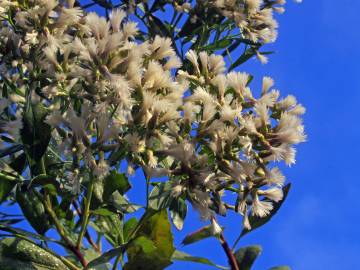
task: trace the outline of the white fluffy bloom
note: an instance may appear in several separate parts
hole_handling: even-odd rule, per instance
[[[264,201],[259,200],[258,196],[255,193],[255,195],[253,198],[252,210],[252,214],[260,217],[264,217],[268,215],[273,208],[272,202]]]
[[[211,220],[211,231],[212,235],[218,235],[223,231],[221,227],[213,217]]]

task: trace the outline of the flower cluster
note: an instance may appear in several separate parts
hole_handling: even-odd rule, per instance
[[[52,129],[52,144],[56,145],[60,159],[70,161],[58,178],[74,187],[74,192],[79,192],[79,182],[90,173],[101,181],[108,173],[110,169],[126,160],[129,174],[139,167],[143,169],[147,179],[167,175],[173,186],[172,197],[185,196],[206,220],[216,213],[223,214],[231,205],[223,202],[224,191],[229,190],[238,194],[238,201],[234,209],[244,216],[244,227],[249,228],[248,215],[266,216],[272,208],[272,203],[281,200],[284,177],[272,161],[284,161],[289,165],[295,162],[295,150],[292,146],[305,140],[304,130],[300,116],[305,112],[292,95],[280,100],[278,90],[273,89],[274,81],[265,76],[258,98],[248,87],[252,78],[249,74],[237,72],[226,73],[225,62],[221,56],[189,51],[186,55],[192,66],[189,70],[181,70],[181,62],[174,51],[170,39],[157,36],[152,40],[140,43],[135,40],[138,29],[135,23],[127,20],[126,13],[121,10],[113,10],[108,20],[93,13],[86,14],[71,1],[64,2],[36,0],[23,2],[2,1],[0,11],[3,20],[0,32],[0,80],[2,88],[0,104],[0,131],[11,144],[22,143],[19,134],[22,127],[22,117],[29,104],[42,106],[47,112],[46,122]],[[238,5],[235,1],[210,1],[223,15],[233,19],[252,40],[269,41],[274,39],[276,26],[271,16],[274,3],[251,0]]]
[[[270,1],[256,0],[216,0],[212,1],[203,1],[205,2],[209,2],[210,5],[216,7],[219,13],[228,19],[234,21],[235,23],[240,29],[244,37],[254,42],[266,43],[275,42],[277,35],[277,30],[278,26],[277,22],[273,17],[273,11],[280,13],[284,12],[283,6],[286,2],[283,0]]]
[[[207,12],[211,10],[211,16],[217,17],[222,16],[228,20],[234,22],[241,32],[243,37],[255,43],[268,43],[276,41],[278,24],[273,16],[273,12],[282,13],[286,10],[284,8],[285,0],[278,0],[274,1],[260,0],[199,0],[194,3],[191,1],[173,1],[174,8],[179,12],[187,12],[191,17],[192,22],[203,19],[201,17],[204,11]]]
[[[296,102],[295,96],[288,96],[280,100],[280,92],[273,88],[274,82],[270,77],[264,77],[262,87],[257,98],[248,86],[252,78],[248,73],[234,72],[226,73],[225,63],[222,57],[201,52],[197,55],[193,51],[189,51],[186,58],[193,64],[192,72],[179,71],[179,78],[190,81],[191,94],[184,98],[183,115],[180,125],[187,127],[188,133],[182,139],[182,148],[178,144],[168,150],[169,154],[182,161],[182,166],[186,168],[187,177],[180,180],[173,192],[177,195],[187,189],[192,190],[193,198],[193,203],[200,211],[205,219],[213,215],[209,209],[214,209],[214,202],[220,200],[226,189],[238,192],[238,200],[235,210],[244,216],[244,226],[249,228],[248,213],[262,217],[267,215],[272,208],[272,202],[258,199],[264,197],[275,202],[281,201],[283,195],[281,187],[284,182],[284,177],[278,167],[273,163],[283,161],[288,165],[295,163],[295,150],[293,146],[305,140],[304,128],[300,117],[305,111],[304,107]],[[227,204],[219,204],[226,208]],[[217,209],[220,213],[225,210]]]

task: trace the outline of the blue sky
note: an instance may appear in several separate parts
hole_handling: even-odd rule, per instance
[[[360,137],[359,113],[360,101],[360,31],[354,30],[360,23],[358,12],[360,8],[360,1],[348,0],[337,1],[331,0],[305,1],[299,6],[289,1],[286,13],[278,17],[280,25],[278,41],[267,48],[276,50],[276,54],[270,56],[268,65],[262,65],[254,59],[237,69],[255,75],[254,86],[258,86],[262,76],[267,75],[273,77],[282,94],[294,94],[307,109],[305,125],[309,141],[298,147],[297,163],[290,168],[285,169],[286,178],[294,184],[285,204],[271,222],[243,238],[239,246],[258,244],[263,245],[263,252],[254,265],[254,270],[264,270],[276,265],[289,265],[293,270],[331,269],[358,269],[360,265],[358,258],[360,251],[360,236],[359,232],[360,218],[359,201],[357,197],[360,193],[359,176],[357,163],[360,153],[358,141]],[[183,251],[210,258],[220,264],[226,264],[226,259],[218,242],[212,238],[191,246],[181,247]],[[231,214],[225,219],[220,219],[226,228],[224,233],[229,242],[233,242],[241,228],[241,217]],[[186,234],[199,228],[201,224],[196,213],[190,213],[186,221],[184,231],[176,233],[175,244],[181,249],[180,242]],[[211,269],[201,265],[177,263],[168,268],[172,270],[183,269]],[[132,179],[134,186],[136,181],[143,183],[141,179]]]
[[[303,1],[300,6],[288,1],[286,13],[278,17],[280,25],[278,41],[270,47],[276,49],[276,54],[271,55],[268,65],[261,65],[255,60],[250,61],[237,70],[255,74],[254,84],[258,83],[263,75],[273,76],[282,94],[291,93],[297,96],[298,100],[306,106],[305,125],[309,141],[298,147],[297,163],[285,172],[288,180],[294,184],[286,202],[270,223],[243,238],[239,245],[258,244],[263,245],[263,252],[254,265],[254,270],[263,270],[275,265],[288,264],[293,270],[302,270],[325,269],[329,270],[348,269],[359,269],[360,239],[359,229],[360,215],[358,195],[360,191],[358,165],[360,147],[357,142],[360,138],[359,114],[360,102],[360,31],[354,30],[360,23],[360,17],[358,13],[360,2],[351,0],[336,1],[332,0]],[[207,240],[193,247],[184,249],[196,254],[213,258],[219,263],[226,261],[221,249],[215,240]],[[230,240],[236,238],[240,225],[240,218],[235,216],[227,216],[225,235]],[[187,221],[185,230],[196,229],[196,222]],[[169,269],[185,269],[180,264]],[[207,269],[189,265],[188,269]]]

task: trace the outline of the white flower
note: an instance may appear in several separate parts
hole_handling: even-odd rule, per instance
[[[263,95],[268,92],[268,91],[274,84],[274,80],[272,78],[268,77],[263,77],[262,90],[262,95]]]
[[[210,227],[212,235],[216,235],[215,236],[220,234],[223,231],[221,227],[217,222],[215,219],[216,218],[211,218],[211,227]]]
[[[266,190],[259,190],[256,192],[260,195],[262,195],[267,198],[273,201],[278,202],[282,200],[283,198],[283,192],[281,188],[274,187]]]
[[[126,16],[126,12],[121,9],[114,9],[116,10],[112,10],[109,16],[110,20],[111,26],[114,32],[119,32],[120,30],[120,25],[122,21],[123,21]]]
[[[260,217],[264,217],[268,215],[273,208],[273,206],[271,202],[265,201],[260,201],[256,193],[253,197],[252,210],[252,214]]]
[[[187,59],[191,62],[195,69],[197,74],[200,75],[200,71],[197,59],[197,55],[196,54],[193,50],[189,50],[186,54],[187,55],[185,55]]]
[[[171,192],[171,196],[176,198],[180,196],[185,190],[185,187],[180,184],[173,186]]]

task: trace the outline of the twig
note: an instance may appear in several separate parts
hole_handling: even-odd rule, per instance
[[[45,199],[43,203],[46,211],[48,213],[52,220],[61,238],[65,243],[67,248],[73,252],[75,256],[79,259],[80,263],[85,267],[87,265],[87,261],[85,259],[83,255],[80,251],[72,242],[67,236],[65,229],[63,227],[58,219],[56,214],[52,208],[51,204],[51,200],[48,194],[46,192],[45,194]]]
[[[100,252],[101,252],[100,248],[99,247],[93,240],[89,232],[88,231],[87,229],[85,232],[85,237],[92,247],[93,247],[95,251]],[[82,214],[76,202],[77,201],[73,201],[73,205],[77,213],[81,218]]]
[[[232,270],[239,270],[239,267],[237,263],[236,259],[227,242],[222,232],[219,237],[220,242],[227,256]]]
[[[45,209],[47,213],[51,218],[61,238],[65,243],[67,248],[73,252],[74,254],[79,260],[84,267],[88,266],[87,265],[87,262],[84,257],[79,248],[75,247],[73,243],[67,236],[66,232],[64,228],[58,219],[56,214],[52,207],[52,204],[51,199],[45,188],[44,197],[45,198],[41,198],[41,196],[38,196],[39,198],[43,203]],[[46,170],[43,156],[40,161],[40,168],[42,173],[46,175]]]
[[[93,179],[91,179],[89,185],[86,196],[84,199],[85,200],[85,204],[82,219],[82,224],[80,234],[78,238],[76,246],[78,250],[79,248],[80,250],[82,243],[83,237],[84,237],[86,232],[90,214],[90,205],[93,192],[94,185],[93,183]]]

